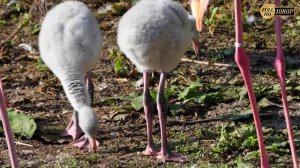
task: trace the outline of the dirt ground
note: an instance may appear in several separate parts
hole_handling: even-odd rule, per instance
[[[60,135],[67,125],[72,114],[72,108],[65,95],[58,79],[48,70],[42,70],[38,68],[39,54],[37,40],[37,34],[32,34],[31,26],[25,26],[10,40],[12,44],[4,44],[0,57],[1,73],[6,96],[10,107],[31,115],[36,121],[38,128],[32,139],[18,138],[14,140],[28,145],[17,144],[17,151],[19,160],[22,167],[193,167],[219,167],[218,163],[226,163],[240,155],[234,152],[225,154],[218,159],[213,158],[210,154],[201,153],[204,149],[216,144],[217,136],[198,137],[194,130],[218,128],[227,121],[213,119],[220,115],[228,114],[235,109],[249,109],[249,103],[241,103],[237,100],[212,104],[190,104],[186,106],[185,112],[174,116],[169,113],[168,134],[172,151],[179,151],[188,157],[189,161],[185,164],[160,162],[154,158],[144,156],[140,153],[146,147],[146,130],[143,110],[132,110],[124,112],[122,107],[130,106],[131,99],[127,96],[134,92],[141,94],[143,88],[132,85],[143,76],[135,71],[131,74],[117,75],[114,70],[114,59],[110,58],[111,51],[119,51],[116,42],[116,36],[117,24],[120,16],[109,15],[103,18],[98,18],[99,24],[104,36],[104,46],[101,58],[93,71],[93,77],[95,88],[95,103],[94,108],[100,123],[100,127],[98,139],[101,144],[96,153],[89,153],[87,149],[80,150],[69,145],[70,137],[64,137]],[[186,80],[193,81],[200,80],[206,83],[217,81],[222,84],[229,80],[239,83],[243,83],[240,73],[234,62],[233,54],[218,62],[233,66],[217,66],[194,63],[182,62],[169,76],[168,81],[176,79],[182,83]],[[275,54],[275,48],[267,48],[257,49],[249,46],[248,52],[251,57],[253,83],[274,85],[279,82],[275,75],[267,75],[265,71],[273,68],[273,62]],[[208,57],[217,50],[234,44],[234,31],[225,32],[222,27],[215,31],[213,36],[207,31],[198,36],[202,46],[200,57],[196,57],[191,47],[185,54],[185,58],[206,61],[212,60]],[[268,115],[262,118],[264,128],[285,129],[284,118],[281,106],[280,95],[273,101],[276,105],[265,108],[262,112]],[[289,102],[293,125],[296,132],[300,132],[300,122],[299,99],[295,99]],[[10,167],[5,139],[1,134],[0,139],[0,167]],[[0,30],[1,40],[7,39],[17,28],[18,22],[9,20]],[[300,43],[298,47],[294,47],[292,52],[286,51],[288,65],[300,65]],[[158,119],[155,114],[154,126],[155,142],[159,145],[159,128]],[[194,147],[186,152],[181,152],[180,147],[197,143],[201,148]],[[30,44],[35,50],[31,53],[18,46],[22,43]],[[87,3],[95,11],[106,2],[101,0],[99,3]],[[151,85],[152,90],[157,88],[158,76],[155,72]],[[2,17],[8,12],[5,5],[1,4],[0,13]],[[280,163],[274,156],[270,158],[274,167]],[[197,122],[189,125],[189,121],[194,121],[207,118],[208,122]],[[252,118],[238,121],[242,123],[252,123]],[[17,17],[21,17],[29,8],[24,8]],[[289,167],[290,162],[286,159],[282,164]],[[37,24],[41,18],[34,18]],[[299,150],[299,136],[296,142]],[[295,81],[299,81],[299,77],[295,77]],[[257,161],[252,163],[257,166]],[[283,45],[288,46],[287,41]]]

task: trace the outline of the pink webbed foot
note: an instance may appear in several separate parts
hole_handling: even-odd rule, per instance
[[[89,149],[89,151],[91,151],[95,152],[97,147],[97,145],[98,147],[100,143],[95,139],[91,138],[88,138],[84,136],[82,136],[82,137],[70,143],[70,145],[75,146],[81,149],[86,148],[84,147],[88,147]]]
[[[154,147],[147,146],[146,148],[142,153],[143,155],[148,156],[154,156],[158,154],[156,153],[160,152]]]
[[[157,159],[164,160],[162,161],[169,162],[176,162],[183,163],[187,161],[187,158],[181,155],[177,154],[176,155],[169,152],[165,154],[164,154],[161,152],[160,151],[157,155]]]
[[[67,127],[65,131],[62,135],[65,136],[71,136],[73,140],[74,141],[78,139],[82,134],[83,136],[83,132],[80,127],[78,123],[77,121],[76,123],[76,118],[77,117],[73,116]]]

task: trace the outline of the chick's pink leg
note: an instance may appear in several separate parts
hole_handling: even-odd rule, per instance
[[[152,100],[149,89],[149,74],[148,72],[144,72],[143,74],[144,82],[143,102],[144,109],[146,122],[147,134],[147,146],[145,150],[143,152],[144,155],[149,155],[151,156],[156,155],[157,151],[158,152],[155,148],[153,141],[152,133],[152,129],[153,111],[153,105]]]
[[[85,148],[85,147],[89,148],[90,151],[94,151],[95,153],[97,146],[99,146],[100,143],[95,139],[91,138],[88,138],[84,136],[82,136],[82,137],[70,143],[70,145],[75,146],[81,149]]]
[[[161,134],[161,151],[158,153],[157,158],[165,161],[176,162],[185,162],[186,160],[186,158],[180,155],[175,155],[170,152],[167,140],[166,123],[166,110],[167,112],[166,102],[164,96],[164,89],[166,77],[167,76],[166,73],[161,73],[158,91],[157,98],[157,107],[159,119]]]
[[[63,132],[63,136],[71,136],[73,140],[74,141],[78,139],[83,133],[83,132],[80,127],[78,121],[78,112],[74,110],[73,115],[64,133]]]

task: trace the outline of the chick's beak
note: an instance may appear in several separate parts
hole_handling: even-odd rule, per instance
[[[191,0],[190,3],[192,14],[195,17],[196,21],[196,26],[198,31],[200,32],[202,29],[202,19],[205,11],[206,11],[209,1],[210,0]]]

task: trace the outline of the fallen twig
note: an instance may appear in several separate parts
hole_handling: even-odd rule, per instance
[[[169,125],[191,125],[199,123],[205,123],[215,121],[219,121],[224,119],[220,117],[216,117],[218,118],[204,119],[202,119],[191,121],[175,120],[170,120],[166,123]]]
[[[33,145],[28,144],[17,141],[13,143],[17,144],[16,145],[26,146],[29,147],[33,147]]]
[[[238,67],[235,65],[220,63],[212,63],[205,61],[194,60],[186,58],[182,58],[181,61],[183,62],[187,62],[199,64],[210,65],[218,66],[233,67]]]
[[[252,119],[252,111],[251,113],[239,114],[226,114],[219,117],[207,119],[202,119],[191,121],[176,120],[172,120],[168,121],[167,125],[191,125],[199,123],[205,123],[215,121],[237,121],[249,119]],[[271,113],[260,113],[260,117],[263,118],[270,118],[271,116],[275,116],[275,114]]]

